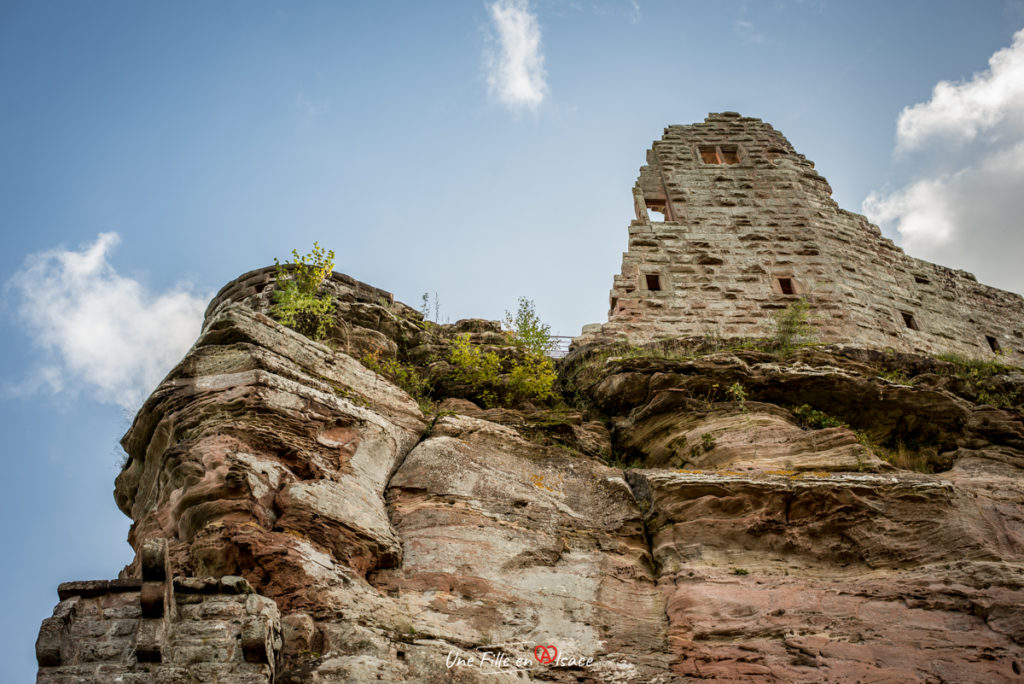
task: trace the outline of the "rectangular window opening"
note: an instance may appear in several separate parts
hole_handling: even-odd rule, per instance
[[[719,164],[721,162],[718,156],[717,148],[714,146],[700,146],[699,151],[702,161],[707,164]]]
[[[618,299],[614,297],[612,297],[610,301],[610,309],[613,314],[614,312],[615,314],[618,301]]]
[[[646,284],[648,291],[661,291],[660,278],[657,274],[653,274],[645,274]]]
[[[919,284],[929,284],[930,281],[926,278],[921,276],[915,276],[915,282]]]
[[[993,336],[986,335],[986,340],[989,346],[994,353],[1001,353],[1001,347],[997,339]]]
[[[721,165],[719,164],[734,165],[740,163],[739,145],[700,145],[697,149],[703,163]]]
[[[739,162],[738,150],[737,146],[720,146],[720,157],[723,164],[738,164]]]
[[[778,278],[778,281],[782,294],[786,295],[790,295],[795,294],[795,292],[791,278]]]
[[[647,209],[648,218],[649,222],[663,222],[667,220],[669,215],[667,208],[667,203],[665,200],[656,198],[652,199],[645,198],[645,202]]]
[[[900,312],[904,323],[907,328],[914,330],[919,330],[918,326],[913,315],[907,312]]]

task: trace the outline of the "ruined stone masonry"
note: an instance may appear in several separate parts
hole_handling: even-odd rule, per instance
[[[60,601],[51,618],[44,619],[35,649],[40,667],[39,682],[119,681],[124,683],[162,681],[198,681],[272,682],[276,658],[281,648],[280,617],[274,601],[256,595],[246,580],[238,576],[217,579],[173,578],[169,572],[166,540],[150,539],[143,544],[140,553],[141,578],[63,583],[58,589]]]
[[[826,179],[775,128],[759,119],[724,113],[711,115],[701,124],[667,127],[661,140],[654,142],[633,192],[637,218],[629,226],[629,245],[611,291],[609,322],[585,328],[583,340],[625,338],[636,343],[682,336],[760,337],[771,333],[771,314],[801,296],[809,302],[819,341],[937,354],[945,351],[983,359],[999,353],[1012,362],[1024,363],[1024,297],[977,283],[973,275],[909,257],[863,217],[837,207]]]
[[[649,154],[634,195],[638,211],[606,324],[588,327],[557,367],[560,395],[550,401],[479,407],[449,352],[463,335],[477,350],[513,359],[518,352],[498,322],[472,319],[439,326],[379,289],[335,272],[321,287],[335,301],[329,339],[315,342],[272,319],[276,268],[252,270],[225,286],[209,305],[198,340],[142,406],[121,443],[128,457],[114,485],[115,504],[133,521],[128,540],[137,555],[116,579],[64,583],[36,641],[39,683],[252,684],[586,682],[652,684],[683,682],[1023,682],[1024,658],[1024,401],[1020,297],[979,285],[968,275],[908,258],[863,218],[837,209],[825,183],[776,131],[758,120],[720,113],[695,126],[670,128]],[[667,337],[766,335],[769,315],[801,296],[810,301],[822,344],[776,349],[685,342],[670,350],[645,343]],[[969,365],[935,358],[936,350],[1001,362]]]

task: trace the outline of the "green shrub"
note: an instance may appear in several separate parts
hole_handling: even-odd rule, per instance
[[[786,309],[779,312],[773,317],[773,321],[775,330],[771,341],[777,347],[783,350],[788,350],[800,342],[810,341],[813,337],[813,326],[809,320],[809,305],[806,299],[802,298],[789,304]]]
[[[716,445],[716,438],[710,433],[703,433],[701,437],[700,443],[693,446],[690,451],[690,457],[696,460],[703,454],[712,450]]]
[[[808,403],[791,410],[799,425],[806,428],[815,429],[821,429],[835,427],[849,427],[846,423],[822,411],[812,408]]]
[[[537,355],[528,355],[520,362],[512,361],[508,382],[508,390],[511,397],[516,398],[541,400],[542,401],[552,398],[555,394],[553,388],[557,377],[553,363],[548,357]]]
[[[550,326],[542,323],[536,313],[533,301],[521,296],[518,300],[518,308],[515,316],[507,310],[504,322],[507,330],[512,334],[512,342],[526,353],[543,357],[553,349],[555,344],[550,331]]]
[[[977,359],[954,353],[943,353],[935,357],[955,366],[954,374],[965,379],[984,379],[1000,374],[1010,372],[1011,368],[993,359]]]
[[[533,301],[520,296],[516,313],[507,312],[504,323],[509,341],[517,348],[518,354],[502,356],[492,350],[486,350],[471,344],[469,333],[455,337],[449,352],[449,361],[453,368],[453,380],[466,384],[473,396],[487,407],[501,405],[511,406],[523,401],[545,401],[555,396],[554,385],[557,378],[553,362],[546,355],[554,346],[549,326],[541,322],[535,311]]]
[[[293,250],[294,262],[282,264],[275,258],[275,264],[277,268],[273,304],[270,312],[278,322],[312,339],[318,340],[326,338],[332,324],[334,303],[331,295],[318,295],[319,287],[333,271],[335,254],[332,250],[326,251],[316,241],[312,252],[304,256]]]
[[[388,378],[424,406],[432,388],[431,382],[420,374],[415,366],[409,365],[392,358],[381,359],[379,352],[375,353],[367,353],[360,359],[363,365],[377,373]]]
[[[738,382],[734,382],[727,390],[729,397],[734,401],[745,402],[747,395],[746,391],[743,385]]]
[[[902,368],[897,368],[892,370],[884,371],[879,371],[879,377],[896,384],[905,384],[909,378],[906,370]]]
[[[468,385],[473,396],[489,408],[498,404],[499,396],[499,381],[501,373],[501,358],[493,351],[486,351],[470,343],[470,333],[463,333],[454,338],[449,351],[449,361],[453,369],[452,380]]]
[[[953,374],[966,382],[966,395],[978,403],[1004,408],[1021,410],[1024,406],[1019,393],[1005,390],[992,380],[996,376],[1009,373],[1015,370],[993,359],[976,359],[957,354],[939,354],[937,358],[953,365]]]
[[[739,402],[742,412],[747,414],[748,410],[746,406],[747,393],[745,387],[739,382],[734,382],[726,391],[731,400],[734,401]]]

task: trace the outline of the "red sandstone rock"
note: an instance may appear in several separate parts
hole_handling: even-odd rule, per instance
[[[722,349],[713,338],[654,347],[578,346],[560,369],[560,385],[573,407],[535,405],[484,409],[467,400],[444,357],[452,335],[468,332],[472,344],[512,354],[497,323],[475,320],[434,327],[385,292],[335,273],[324,287],[335,297],[337,322],[328,344],[312,342],[267,317],[275,271],[262,268],[228,285],[211,304],[200,339],[145,403],[123,442],[130,456],[114,489],[118,507],[134,520],[129,540],[139,554],[120,580],[66,583],[38,638],[39,681],[218,682],[682,682],[702,679],[751,682],[1020,682],[1024,658],[1024,373],[992,365],[984,374],[919,354],[837,345],[792,349]],[[859,218],[834,210],[822,179],[760,122],[722,114],[688,150],[670,128],[641,174],[636,203],[705,222],[697,233],[736,228],[720,251],[688,226],[633,225],[618,307],[606,331],[642,341],[681,312],[667,280],[678,276],[726,301],[778,309],[790,294],[751,292],[776,274],[762,265],[771,228],[800,229],[792,249],[813,263],[815,278],[831,272],[819,253],[828,241],[798,219],[812,209],[847,230],[833,240],[872,232]],[[405,361],[434,379],[434,411],[356,360],[366,354]],[[755,225],[738,181],[755,169],[770,183],[793,180],[799,212],[773,204]],[[724,175],[702,204],[680,205],[678,186],[658,191],[670,163]],[[647,274],[636,259],[664,250],[666,230],[686,242],[687,262]],[[830,336],[865,322],[822,289]],[[882,244],[902,266],[889,298],[909,273],[949,274],[906,259]],[[742,287],[716,285],[711,274],[739,265]],[[754,137],[734,146],[712,136],[738,125]],[[950,281],[966,301],[984,291],[953,274]],[[729,323],[749,333],[765,320],[736,318]],[[633,294],[639,275],[665,276]],[[695,317],[710,303],[696,298],[687,303]],[[793,289],[811,282],[791,272]]]

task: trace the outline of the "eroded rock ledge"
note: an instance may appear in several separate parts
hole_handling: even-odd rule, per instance
[[[326,286],[337,300],[337,324],[327,344],[312,342],[268,317],[274,270],[261,268],[228,285],[211,304],[198,342],[145,403],[123,442],[129,458],[116,483],[115,500],[133,522],[129,540],[139,555],[118,580],[63,585],[54,617],[44,622],[37,645],[39,681],[408,682],[556,681],[561,682],[806,681],[1019,681],[1024,658],[1024,374],[1007,369],[978,381],[928,357],[833,347],[805,348],[787,355],[747,349],[666,354],[609,347],[578,348],[560,367],[562,398],[552,404],[484,409],[466,400],[445,377],[444,350],[453,333],[470,332],[473,343],[501,348],[499,326],[481,320],[434,327],[386,293],[336,273]],[[433,396],[416,399],[357,360],[367,353],[401,360],[435,376]],[[834,419],[832,427],[810,429],[793,410],[804,405]],[[562,661],[539,663],[537,646],[557,648]],[[999,396],[1003,409],[979,403],[979,394]]]

